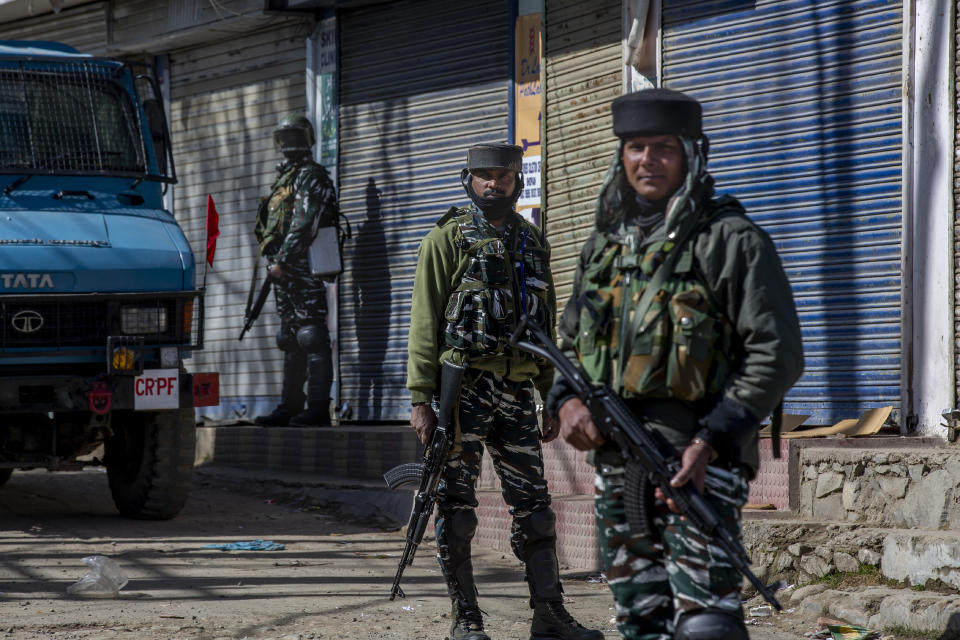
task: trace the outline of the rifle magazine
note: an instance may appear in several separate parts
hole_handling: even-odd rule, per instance
[[[624,502],[625,515],[632,535],[642,535],[654,537],[658,537],[658,533],[653,525],[654,489],[648,475],[640,464],[634,460],[628,460],[625,467]]]

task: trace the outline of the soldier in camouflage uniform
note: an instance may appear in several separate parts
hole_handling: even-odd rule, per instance
[[[573,348],[590,381],[611,385],[646,426],[659,431],[681,452],[681,469],[670,482],[675,487],[693,481],[732,531],[740,534],[740,512],[758,466],[757,434],[761,419],[772,412],[803,369],[800,329],[791,290],[771,239],[748,219],[740,203],[728,196],[713,198],[713,182],[706,170],[708,143],[701,130],[701,104],[680,92],[652,89],[616,98],[612,106],[614,131],[621,143],[603,185],[596,212],[596,227],[581,252],[572,295],[561,317],[560,333],[566,347]],[[579,450],[589,450],[597,470],[596,514],[604,566],[616,603],[619,632],[630,640],[740,640],[748,637],[739,596],[743,578],[720,549],[706,543],[705,535],[675,513],[675,505],[665,504],[659,491],[643,497],[654,506],[643,531],[630,530],[624,508],[624,460],[618,447],[603,440],[584,405],[559,378],[548,395],[547,410],[560,418],[562,438]],[[657,281],[649,296],[644,295],[650,282]]]
[[[318,228],[336,224],[339,214],[334,185],[325,168],[312,160],[311,151],[315,141],[314,129],[305,115],[295,113],[284,117],[274,131],[274,143],[286,159],[277,166],[277,177],[271,188],[270,195],[262,200],[255,229],[261,253],[267,260],[269,277],[273,280],[276,306],[281,322],[276,344],[284,354],[281,403],[270,415],[256,417],[255,422],[265,426],[326,426],[330,424],[329,407],[332,378],[331,346],[326,320],[327,313],[325,284],[322,278],[311,275],[307,255]],[[304,382],[307,383],[307,409],[304,410]]]
[[[541,231],[512,210],[522,187],[521,148],[513,145],[487,144],[470,147],[461,180],[472,205],[451,208],[421,241],[412,302],[407,383],[413,402],[411,425],[426,445],[437,422],[431,405],[442,360],[468,366],[459,397],[457,439],[439,486],[436,531],[438,558],[453,605],[452,640],[490,640],[484,631],[471,562],[471,542],[477,527],[475,484],[480,470],[484,444],[490,453],[513,518],[510,545],[524,563],[534,611],[531,640],[602,640],[602,633],[581,627],[564,608],[556,551],[555,519],[545,479],[533,387],[545,394],[552,382],[553,367],[506,344],[523,312],[552,334],[555,314],[555,296],[549,265],[549,248]],[[557,422],[544,418],[542,440],[547,443],[557,436]]]

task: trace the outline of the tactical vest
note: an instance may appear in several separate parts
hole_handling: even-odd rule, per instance
[[[310,167],[310,163],[301,163],[292,165],[276,179],[272,186],[270,195],[260,200],[255,228],[255,234],[258,240],[261,255],[269,256],[278,252],[289,230],[294,203],[297,196],[295,184],[302,171]],[[319,226],[339,225],[340,215],[336,200],[325,203],[325,218],[319,221]],[[330,179],[324,167],[315,163],[311,170],[320,172],[323,181]],[[342,231],[338,234],[344,236]],[[346,237],[350,235],[348,230]]]
[[[593,382],[611,385],[625,397],[674,398],[692,404],[721,391],[731,371],[732,327],[705,283],[695,263],[693,252],[696,234],[678,249],[681,253],[673,272],[655,296],[642,321],[634,321],[635,308],[655,271],[674,247],[671,241],[657,241],[643,247],[641,252],[635,252],[636,236],[622,225],[618,233],[596,236],[597,241],[581,282],[579,331],[575,345],[584,370]],[[638,325],[642,328],[629,340],[625,332]],[[631,354],[621,354],[619,345],[629,343]]]
[[[545,330],[549,330],[548,321],[552,323],[553,315],[548,302],[548,256],[542,232],[525,222],[516,222],[503,239],[486,235],[471,210],[455,210],[458,229],[456,244],[467,256],[469,262],[459,285],[450,298],[446,307],[444,336],[447,347],[461,350],[468,359],[501,355],[507,347],[510,334],[522,314],[522,300],[526,300],[526,311],[531,320]]]
[[[259,245],[261,255],[273,255],[278,251],[289,228],[290,220],[289,213],[293,208],[295,193],[293,185],[301,169],[301,165],[294,165],[278,177],[272,186],[270,195],[261,199],[258,211],[255,232]]]

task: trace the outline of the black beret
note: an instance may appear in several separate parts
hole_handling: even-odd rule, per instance
[[[652,88],[620,96],[613,101],[611,108],[613,119],[613,130],[616,136],[623,138],[639,135],[679,135],[695,139],[702,137],[702,108],[697,100],[681,92],[663,88]]]
[[[473,145],[469,148],[467,154],[467,170],[501,168],[518,172],[522,171],[522,150],[521,146],[502,143],[485,143]]]

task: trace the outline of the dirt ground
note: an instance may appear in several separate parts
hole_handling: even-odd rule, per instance
[[[438,640],[445,638],[450,624],[448,599],[433,554],[433,540],[425,540],[402,582],[408,598],[391,601],[387,597],[403,544],[401,533],[347,518],[270,482],[254,482],[214,469],[198,471],[187,507],[175,520],[158,522],[127,520],[118,516],[110,499],[105,474],[101,469],[67,473],[17,472],[0,491],[0,640],[221,639],[293,640],[346,639]],[[487,630],[493,640],[527,640],[530,616],[520,562],[501,553],[477,552],[475,563]],[[568,608],[584,625],[602,629],[608,639],[617,638],[608,588],[595,576],[564,572]],[[70,596],[65,590],[89,570],[80,558],[99,554],[115,559],[130,580],[115,599]],[[790,614],[754,620],[750,635],[756,640],[801,640],[815,625]],[[207,549],[204,545],[259,539],[283,543],[284,551],[226,551]]]

